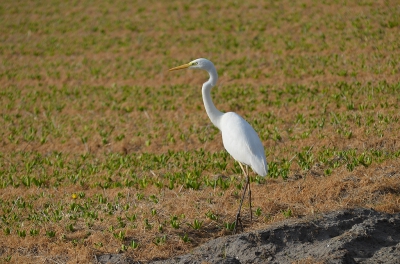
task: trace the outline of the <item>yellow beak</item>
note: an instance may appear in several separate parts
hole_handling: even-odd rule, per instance
[[[187,68],[191,66],[188,62],[187,64],[186,64],[179,66],[169,69],[169,71],[172,71],[179,70]]]

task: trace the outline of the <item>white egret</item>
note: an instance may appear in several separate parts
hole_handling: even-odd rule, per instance
[[[242,164],[249,166],[260,176],[266,176],[268,171],[268,167],[264,151],[264,148],[257,134],[250,124],[239,115],[233,112],[221,113],[215,106],[212,101],[211,92],[212,87],[215,86],[218,78],[218,74],[214,65],[211,61],[203,58],[200,58],[183,65],[169,69],[171,71],[189,68],[190,69],[199,69],[207,71],[210,77],[208,81],[203,84],[202,89],[202,95],[205,108],[208,115],[211,121],[222,133],[223,145],[228,152],[239,164],[247,180],[236,217],[234,231],[235,234],[239,222],[243,231],[243,227],[240,217],[240,212],[247,188],[249,188],[250,214],[252,220],[251,201],[250,179]]]

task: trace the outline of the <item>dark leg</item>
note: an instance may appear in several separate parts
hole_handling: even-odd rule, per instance
[[[250,186],[251,186],[250,178],[248,172],[248,167],[246,164],[246,172],[248,179],[248,184],[249,194],[249,198],[250,214],[250,219],[252,223],[252,205],[251,190]]]
[[[240,213],[244,198],[248,187],[249,189],[250,208],[250,217],[252,222],[251,200],[251,196],[250,183],[250,179],[248,175],[248,171],[247,174],[242,164],[239,161],[239,164],[244,174],[247,178],[246,184],[245,184],[240,204],[236,217],[235,223],[235,227],[233,232],[234,234],[236,233],[238,224],[240,223],[240,225],[243,232],[243,227],[242,222],[240,217]],[[248,167],[246,164],[246,168],[248,169]]]
[[[240,217],[240,213],[241,209],[244,199],[246,193],[247,187],[249,184],[249,178],[247,175],[247,181],[244,187],[243,194],[241,199],[239,208],[236,216],[235,225],[233,232],[233,234],[236,234],[238,224],[240,223],[240,225],[243,232],[243,227],[242,222]]]
[[[251,189],[251,185],[248,169],[248,165],[246,165],[246,169],[245,171],[243,166],[241,166],[241,167],[243,171],[243,172],[248,178],[248,183],[249,195],[249,199],[250,215],[250,219],[252,223],[252,204]]]

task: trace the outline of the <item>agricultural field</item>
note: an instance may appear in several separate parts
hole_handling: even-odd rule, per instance
[[[265,179],[251,173],[254,221],[250,222],[249,204],[246,199],[242,213],[246,231],[261,229],[283,219],[310,216],[345,208],[365,207],[388,213],[400,212],[400,4],[396,0],[329,1],[233,1],[43,1],[1,1],[0,9],[0,263],[87,263],[95,260],[95,255],[119,252],[141,262],[183,254],[215,237],[231,235],[242,188],[245,183],[239,164],[224,150],[220,133],[210,122],[205,112],[201,96],[201,86],[209,76],[203,71],[168,72],[169,68],[203,57],[214,61],[220,80],[211,93],[215,104],[221,111],[234,111],[243,116],[257,131],[264,145],[270,172]]]

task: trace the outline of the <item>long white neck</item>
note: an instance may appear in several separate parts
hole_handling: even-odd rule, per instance
[[[212,100],[211,95],[211,90],[213,86],[215,86],[216,83],[218,79],[218,75],[215,68],[213,67],[214,68],[208,70],[207,73],[208,71],[210,77],[208,81],[203,84],[202,89],[202,95],[205,108],[208,115],[212,123],[221,130],[220,125],[220,119],[223,114],[223,113],[218,110],[215,106]]]

